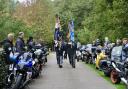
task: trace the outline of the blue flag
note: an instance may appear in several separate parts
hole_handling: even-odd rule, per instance
[[[75,41],[74,34],[74,21],[73,20],[69,22],[69,26],[70,38],[71,41]]]

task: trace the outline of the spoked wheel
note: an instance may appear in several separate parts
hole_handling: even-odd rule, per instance
[[[111,73],[110,77],[113,84],[117,84],[120,83],[121,79],[120,79],[118,74],[116,70],[112,70]]]

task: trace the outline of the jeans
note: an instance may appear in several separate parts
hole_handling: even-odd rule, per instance
[[[63,63],[63,56],[57,56],[57,64],[62,65]]]
[[[61,55],[56,52],[57,63],[58,65],[62,65],[63,63],[63,55]]]

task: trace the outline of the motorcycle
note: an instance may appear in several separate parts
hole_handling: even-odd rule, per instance
[[[125,85],[126,83],[126,86],[127,88],[125,89],[128,89],[128,63],[128,59],[127,59],[123,62],[117,62],[113,61],[112,63],[113,69],[111,73],[111,79],[112,83],[116,84],[121,82],[122,81]]]
[[[47,60],[47,54],[48,56],[47,48],[45,47],[37,47],[34,49],[33,56],[33,60],[34,58],[33,63],[33,70],[35,70],[35,73],[37,75],[32,77],[36,78],[40,75],[42,71],[42,67],[46,64]],[[34,73],[34,72],[33,71],[33,73]]]
[[[89,51],[85,49],[83,52],[82,50],[83,60],[85,63],[91,63],[91,61],[90,61],[92,57]]]
[[[33,60],[30,53],[26,52],[27,53],[23,53],[23,54],[19,56],[18,54],[18,56],[13,54],[13,55],[9,57],[14,60],[15,60],[15,63],[13,67],[11,68],[13,68],[12,72],[11,72],[9,77],[7,77],[7,80],[8,84],[11,83],[11,86],[9,86],[9,89],[23,89],[25,86],[26,88],[26,86],[31,79],[32,73],[32,60]]]
[[[116,84],[121,82],[121,81],[126,84],[127,88],[128,89],[128,59],[127,59],[124,61],[122,61],[121,56],[122,50],[122,46],[120,46],[117,48],[117,47],[112,50],[115,50],[111,52],[114,53],[115,53],[117,51],[117,52],[119,54],[115,55],[117,56],[113,55],[111,64],[112,66],[112,70],[110,76],[112,83]],[[117,49],[118,49],[118,51],[116,50]]]
[[[78,61],[82,59],[82,55],[80,51],[78,49],[76,52],[76,56],[77,62],[80,62]]]
[[[111,73],[113,69],[112,61],[116,61],[114,62],[119,61],[120,61],[121,58],[122,46],[117,46],[119,47],[114,47],[112,50],[111,54],[111,58],[107,57],[106,56],[107,59],[101,61],[100,65],[100,69],[103,71],[105,76],[109,76],[110,78],[111,74]]]

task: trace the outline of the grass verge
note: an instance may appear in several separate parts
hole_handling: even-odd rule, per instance
[[[109,77],[106,77],[103,72],[95,69],[95,65],[87,64],[86,65],[88,66],[97,73],[106,80],[110,83],[112,84],[112,83]],[[116,87],[116,89],[126,89],[124,84],[122,83],[118,84],[113,84],[114,87]]]

